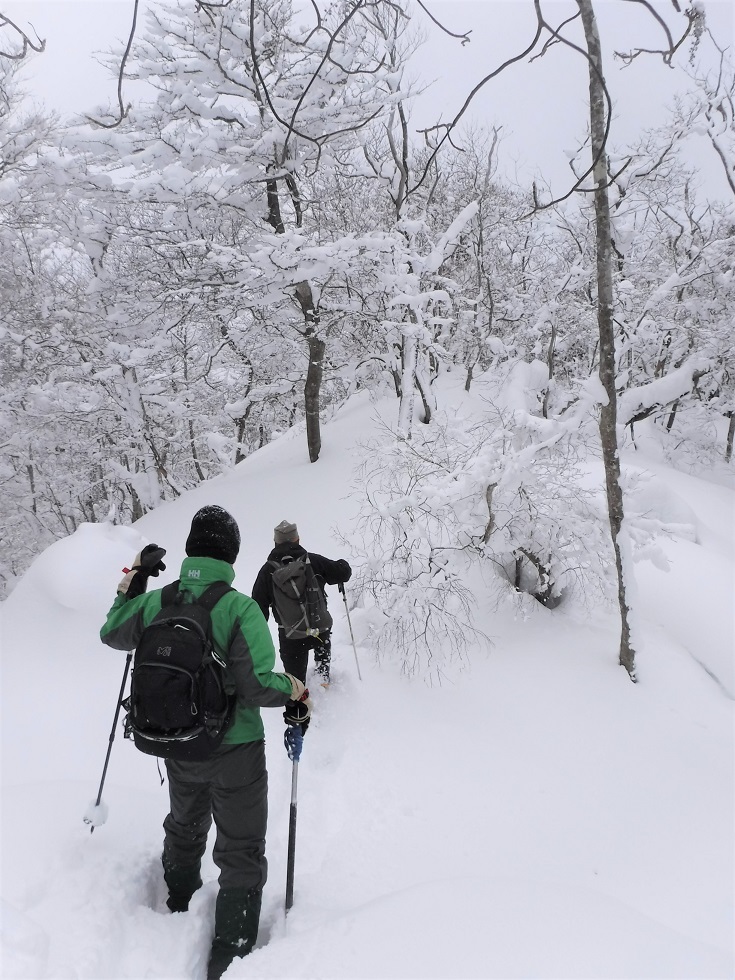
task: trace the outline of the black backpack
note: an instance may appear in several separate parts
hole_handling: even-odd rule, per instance
[[[318,637],[331,629],[333,621],[327,607],[326,599],[323,589],[307,555],[299,557],[286,556],[281,561],[273,560],[268,562],[272,568],[273,602],[276,618],[288,639],[304,639],[310,637]]]
[[[137,748],[148,755],[183,760],[199,760],[207,758],[221,743],[234,710],[235,696],[225,693],[226,666],[213,649],[210,614],[219,600],[232,589],[224,581],[213,584],[197,599],[184,603],[184,594],[179,591],[179,581],[162,589],[161,610],[143,633],[135,651],[130,696],[125,703],[128,714],[125,724],[125,735],[132,738]]]

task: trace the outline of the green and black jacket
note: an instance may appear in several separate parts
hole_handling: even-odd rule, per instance
[[[259,708],[284,706],[291,696],[292,688],[290,679],[286,674],[274,672],[275,650],[267,623],[257,603],[250,598],[234,590],[225,595],[217,604],[211,615],[212,633],[215,650],[226,662],[233,689],[237,694],[237,703],[232,723],[223,740],[227,745],[257,741],[265,737]],[[130,599],[119,593],[112,606],[100,634],[103,643],[115,649],[128,651],[136,647],[144,630],[161,610],[161,589]],[[234,579],[234,567],[223,561],[205,557],[184,559],[180,574],[180,589],[198,598],[213,583],[223,581],[230,585]]]

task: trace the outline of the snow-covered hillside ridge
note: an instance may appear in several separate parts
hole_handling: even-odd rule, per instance
[[[281,712],[264,710],[270,778],[269,874],[258,949],[227,972],[227,978],[624,978],[733,976],[733,590],[735,559],[732,488],[671,469],[646,443],[624,454],[624,467],[641,487],[635,504],[670,530],[659,546],[670,566],[637,563],[638,685],[617,665],[618,627],[613,607],[563,604],[552,612],[526,596],[501,598],[484,579],[473,578],[476,623],[491,639],[490,648],[470,647],[464,667],[438,686],[406,679],[387,653],[376,663],[366,637],[374,616],[358,606],[350,611],[362,676],[359,681],[341,596],[329,589],[335,621],[335,682],[327,692],[314,685],[315,712],[300,765],[295,904],[285,923],[283,909],[291,768],[283,748]],[[81,819],[98,788],[125,657],[100,646],[98,632],[122,572],[140,546],[152,540],[169,549],[160,585],[175,579],[192,515],[205,503],[218,503],[234,513],[243,535],[234,584],[247,593],[271,545],[273,526],[284,518],[296,521],[307,549],[352,560],[348,542],[362,494],[354,480],[363,442],[381,437],[377,417],[392,418],[396,402],[375,404],[364,394],[352,399],[325,427],[321,459],[309,465],[300,431],[291,431],[234,469],[150,514],[131,528],[88,524],[43,552],[2,607],[2,967],[7,979],[202,978],[212,926],[217,871],[207,855],[203,887],[183,916],[167,913],[159,856],[167,796],[153,761],[116,734],[104,793],[109,819],[91,835]],[[460,389],[454,393],[457,411],[475,410]]]

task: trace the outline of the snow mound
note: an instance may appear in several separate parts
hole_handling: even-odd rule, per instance
[[[122,578],[122,568],[131,562],[146,542],[138,531],[130,527],[116,526],[109,523],[95,524],[85,523],[72,534],[55,542],[36,558],[7,601],[9,609],[17,602],[31,602],[38,605],[49,604],[69,611],[84,611],[92,607],[106,610],[110,603],[110,570],[117,565]]]

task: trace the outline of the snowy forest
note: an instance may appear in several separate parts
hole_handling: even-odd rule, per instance
[[[45,39],[0,14],[0,414],[3,431],[0,580],[5,595],[40,551],[85,523],[133,521],[231,468],[293,426],[303,427],[304,452],[316,464],[322,448],[322,425],[357,391],[395,394],[392,447],[365,463],[360,588],[384,604],[402,600],[411,611],[402,634],[407,663],[437,630],[462,644],[467,620],[457,562],[492,561],[506,581],[552,607],[573,584],[619,598],[623,622],[620,659],[632,673],[624,573],[630,553],[655,548],[656,520],[624,513],[617,442],[635,443],[637,425],[654,426],[667,455],[683,468],[732,467],[735,413],[732,311],[735,306],[735,79],[730,49],[708,27],[705,4],[644,6],[659,40],[655,49],[632,36],[617,61],[648,60],[684,88],[657,125],[628,146],[610,145],[612,106],[593,3],[580,0],[567,11],[532,0],[536,35],[480,80],[455,118],[417,131],[410,121],[416,88],[409,70],[423,30],[441,31],[452,44],[479,43],[409,0],[342,0],[329,4],[252,0],[161,2],[141,17],[135,0],[127,46],[108,57],[118,102],[91,108],[85,117],[65,121],[24,100],[20,75],[27,59],[44,58]],[[588,125],[569,161],[569,186],[556,197],[538,182],[524,187],[502,176],[503,127],[462,127],[462,115],[479,88],[501,84],[507,66],[559,53],[589,66]],[[437,380],[451,371],[470,392],[480,375],[495,388],[484,419],[464,425],[444,412]],[[682,148],[695,132],[720,167],[729,196],[709,197]],[[589,452],[605,461],[606,507],[586,491],[579,462]]]
[[[219,889],[211,853],[188,912],[171,915],[161,862],[161,826],[170,805],[157,760],[133,748],[118,718],[128,666],[98,639],[122,569],[150,542],[167,550],[159,587],[176,579],[193,515],[204,505],[223,505],[241,530],[235,587],[248,595],[282,521],[296,522],[305,548],[352,565],[345,591],[327,589],[333,631],[331,684],[308,677],[314,709],[300,762],[294,908],[284,909],[296,769],[284,750],[282,709],[263,709],[268,775],[267,879],[257,945],[226,977],[301,980],[724,980],[734,973],[735,427],[735,70],[718,0],[484,0],[135,0],[56,4],[57,35],[10,0],[0,10],[0,569],[2,807],[0,972],[10,980],[197,980],[205,975]],[[71,33],[124,6],[120,40],[103,55],[107,85],[89,84],[83,111],[48,107],[32,70],[55,53],[59,90],[87,73],[72,57]],[[525,170],[512,139],[525,99],[555,115]],[[526,78],[556,62],[564,90],[543,92]],[[631,76],[641,90],[623,98]]]

